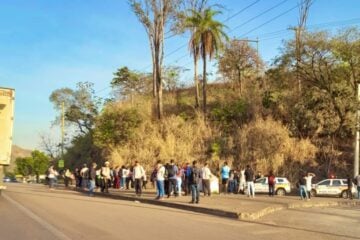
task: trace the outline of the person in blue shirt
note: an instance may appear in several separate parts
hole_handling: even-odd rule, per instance
[[[221,175],[222,183],[221,192],[225,194],[227,193],[227,189],[228,181],[230,173],[230,169],[227,162],[225,162],[223,167],[221,169]]]

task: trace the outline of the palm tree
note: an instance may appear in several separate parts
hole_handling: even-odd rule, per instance
[[[208,56],[211,61],[215,55],[223,44],[224,40],[229,39],[224,31],[225,25],[220,22],[215,20],[214,16],[221,13],[220,11],[213,11],[210,7],[200,11],[191,10],[191,16],[187,18],[187,26],[193,28],[192,34],[189,43],[189,47],[191,52],[194,56],[194,65],[200,55],[202,57],[203,65],[203,107],[204,117],[206,117],[207,107],[206,109],[207,101],[206,88],[207,84],[206,73],[206,61]],[[197,78],[194,80],[197,81]],[[196,68],[195,73],[196,75]]]

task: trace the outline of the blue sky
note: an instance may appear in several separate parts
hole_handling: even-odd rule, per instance
[[[59,127],[51,128],[51,123],[58,113],[54,111],[49,99],[51,92],[59,88],[67,87],[74,88],[77,82],[84,81],[93,82],[98,95],[102,97],[107,97],[110,89],[108,87],[114,73],[119,66],[128,66],[132,69],[149,71],[151,61],[147,37],[143,28],[129,8],[126,0],[59,0],[55,1],[43,0],[1,0],[0,9],[0,86],[16,88],[14,143],[25,148],[40,148],[39,133],[51,133],[55,139],[60,136]],[[247,6],[253,5],[225,22],[230,37],[251,38],[260,38],[259,48],[261,56],[269,63],[277,54],[283,40],[292,37],[293,33],[286,29],[297,24],[298,8],[291,10],[299,0],[210,0],[211,3],[220,3],[224,6],[223,13],[218,19],[225,20]],[[356,25],[360,25],[360,0],[316,0],[310,11],[308,23],[311,30],[316,29],[314,25],[327,22],[317,28],[335,30],[340,27]],[[182,66],[191,69],[191,59],[188,54],[186,45],[173,53],[169,54],[187,42],[187,34],[168,39],[165,44],[165,54],[170,55],[165,58],[165,64]],[[191,80],[191,72],[183,78]],[[262,15],[257,16],[273,7],[275,8]],[[261,27],[266,21],[271,21]]]

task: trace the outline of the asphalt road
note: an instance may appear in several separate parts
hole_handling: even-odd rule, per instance
[[[275,213],[255,222],[247,222],[216,217],[174,209],[148,205],[140,203],[115,200],[97,197],[88,197],[80,193],[60,190],[50,191],[45,186],[37,185],[9,184],[8,188],[0,199],[0,239],[12,240],[31,239],[61,239],[66,240],[70,239],[105,240],[115,239],[148,240],[169,239],[173,240],[194,239],[198,240],[207,239],[245,239],[249,240],[258,239],[307,239],[360,239],[360,207],[346,208],[306,209],[300,210],[288,210]]]

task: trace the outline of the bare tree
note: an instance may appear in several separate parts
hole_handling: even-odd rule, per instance
[[[233,39],[225,45],[224,53],[219,57],[218,65],[219,63],[219,72],[228,80],[235,83],[239,91],[240,95],[242,94],[243,84],[244,78],[252,75],[256,74],[258,70],[264,66],[263,62],[259,56],[257,50],[250,46],[249,42],[245,40]]]
[[[40,133],[39,135],[41,142],[40,141],[40,146],[45,153],[53,160],[58,156],[59,156],[59,143],[55,142],[53,138],[49,134],[45,133]]]
[[[163,111],[162,94],[163,87],[162,82],[162,66],[164,55],[164,42],[165,32],[167,29],[171,30],[176,18],[176,12],[182,0],[129,0],[129,3],[133,11],[144,27],[148,37],[152,57],[153,71],[153,94],[157,99],[156,103],[158,119],[161,119]]]

